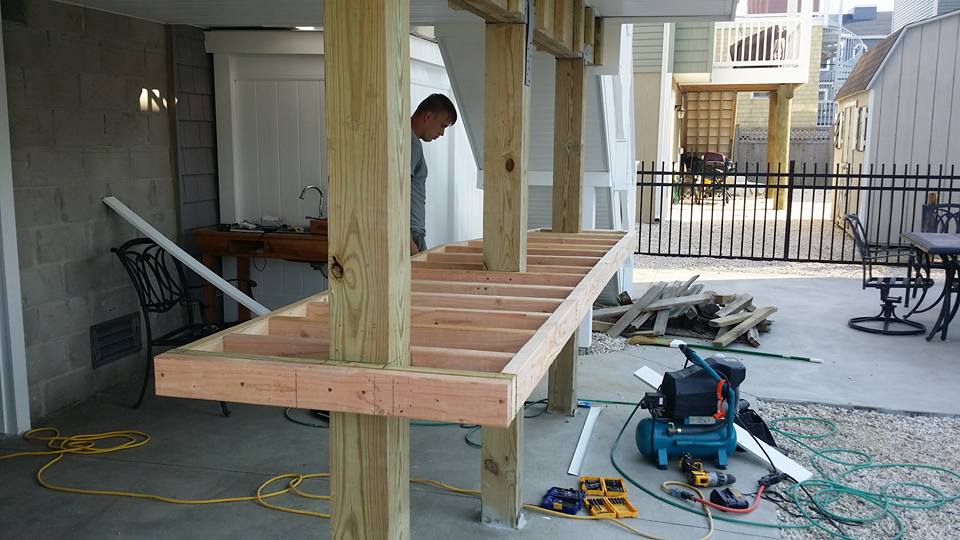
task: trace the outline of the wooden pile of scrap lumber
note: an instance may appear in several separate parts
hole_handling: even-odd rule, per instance
[[[605,333],[609,336],[654,336],[671,335],[709,340],[716,346],[726,346],[738,339],[759,348],[759,333],[769,332],[773,322],[767,318],[777,311],[776,307],[755,307],[752,296],[748,294],[719,294],[713,291],[705,290],[703,285],[693,283],[700,276],[696,275],[684,282],[655,282],[635,301],[625,293],[621,293],[620,300],[624,305],[595,308],[593,314],[593,331]]]

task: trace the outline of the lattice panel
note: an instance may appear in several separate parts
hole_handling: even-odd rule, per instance
[[[692,92],[685,92],[684,143],[684,150],[688,152],[720,152],[727,156],[732,154],[736,112],[736,92],[723,91],[707,92]]]

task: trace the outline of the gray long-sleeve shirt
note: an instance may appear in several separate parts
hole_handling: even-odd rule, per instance
[[[426,191],[425,184],[428,172],[427,165],[423,153],[422,141],[411,131],[411,194],[410,217],[410,228],[412,232],[425,234],[425,207]]]

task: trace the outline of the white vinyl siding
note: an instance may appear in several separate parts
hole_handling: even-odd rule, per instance
[[[909,23],[928,18],[937,14],[937,0],[895,0],[894,7],[891,33],[898,30]]]

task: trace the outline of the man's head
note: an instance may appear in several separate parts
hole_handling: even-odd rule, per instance
[[[411,118],[411,126],[414,133],[419,139],[428,142],[438,138],[444,134],[446,128],[456,123],[457,119],[457,112],[451,100],[442,94],[437,93],[429,96],[420,103]]]

